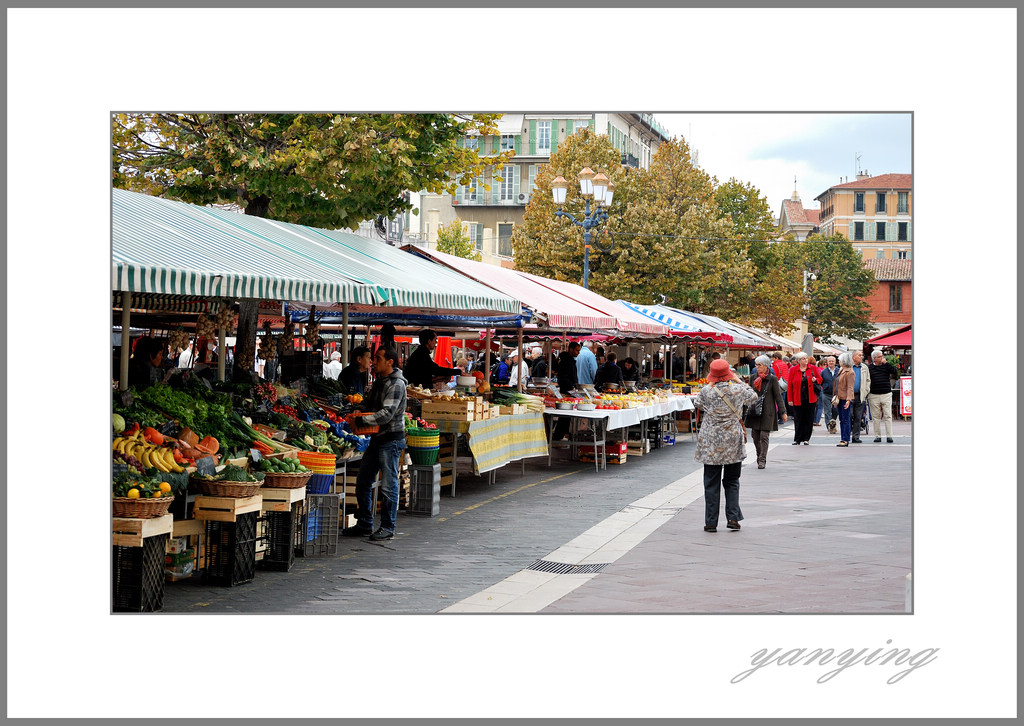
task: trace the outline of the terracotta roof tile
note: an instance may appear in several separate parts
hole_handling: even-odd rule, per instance
[[[869,259],[864,262],[865,267],[873,272],[877,281],[912,281],[912,260],[888,259]]]
[[[804,209],[804,214],[808,223],[818,226],[820,219],[820,210]]]
[[[890,189],[911,190],[912,174],[896,174],[890,173],[833,186],[831,189]]]
[[[805,215],[805,211],[800,202],[789,199],[785,199],[783,203],[787,219],[790,225],[808,224],[809,223]]]

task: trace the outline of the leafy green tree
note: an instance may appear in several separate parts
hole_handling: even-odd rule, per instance
[[[800,258],[805,269],[815,274],[816,280],[808,280],[808,324],[810,332],[825,342],[836,342],[837,337],[863,339],[875,332],[870,323],[870,308],[865,300],[877,284],[874,274],[864,266],[862,256],[843,235],[828,236],[812,235],[801,244]]]
[[[439,228],[437,234],[437,251],[476,261],[481,261],[482,257],[480,253],[473,245],[472,241],[463,229],[461,218],[457,217],[454,221]]]
[[[581,220],[585,215],[585,203],[578,184],[578,173],[585,167],[605,174],[617,186],[622,180],[621,154],[611,145],[606,136],[598,136],[588,128],[583,128],[558,145],[548,164],[542,165],[535,180],[536,186],[525,211],[523,223],[514,228],[512,237],[513,257],[516,269],[546,277],[582,284],[584,247],[582,230],[566,219],[555,217],[556,208],[551,193],[551,180],[560,175],[570,183],[562,210]],[[602,254],[593,245],[590,257],[591,287],[596,289],[595,272],[601,268]],[[614,215],[620,206],[616,200],[609,215]]]
[[[805,302],[802,289],[803,275],[802,264],[798,257],[787,253],[790,248],[774,241],[778,238],[778,230],[766,198],[751,184],[732,178],[716,189],[716,199],[722,212],[728,215],[732,226],[731,236],[748,240],[748,256],[755,269],[749,288],[744,309],[734,320],[751,324],[781,335],[790,335],[794,321],[803,316]]]
[[[457,115],[439,114],[249,114],[141,113],[112,116],[113,185],[117,187],[197,204],[236,203],[250,215],[329,229],[356,228],[361,221],[410,209],[403,192],[410,190],[454,193],[461,176],[482,176],[485,168],[509,161],[512,151],[485,158],[461,143],[467,132],[495,135],[498,114]],[[245,300],[240,304],[236,370],[251,370],[255,346],[257,301]]]

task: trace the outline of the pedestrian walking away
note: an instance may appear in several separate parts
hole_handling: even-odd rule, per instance
[[[380,347],[374,355],[374,370],[376,377],[368,397],[356,410],[372,412],[360,418],[363,425],[380,427],[378,433],[372,435],[370,443],[363,454],[356,482],[356,525],[342,531],[343,536],[369,536],[372,541],[390,540],[394,536],[398,508],[400,456],[405,449],[405,437],[406,381],[399,366],[399,357],[396,349]],[[374,518],[372,485],[379,472],[382,480],[380,488],[381,516],[379,529],[373,530]]]
[[[861,443],[861,431],[864,424],[862,423],[866,408],[867,398],[870,388],[870,374],[867,365],[863,363],[863,351],[853,351],[852,356],[852,367],[854,375],[854,389],[851,415],[852,437],[852,443]]]
[[[898,377],[898,371],[892,364],[887,361],[881,351],[876,350],[872,354],[872,364],[868,365],[870,380],[870,389],[867,399],[871,415],[874,425],[875,443],[881,443],[881,429],[884,422],[887,443],[893,443],[892,432],[892,398],[891,377]]]
[[[839,425],[841,440],[837,447],[848,447],[851,440],[851,413],[854,395],[855,377],[853,366],[853,355],[847,351],[839,357],[840,371],[833,383],[833,401],[838,412]]]
[[[794,412],[794,445],[804,444],[808,445],[812,434],[813,417],[816,406],[815,383],[820,384],[820,374],[815,367],[809,366],[809,358],[806,353],[800,352],[794,356],[794,365],[788,372],[787,399]]]
[[[745,434],[740,412],[743,406],[755,403],[758,398],[757,392],[738,377],[725,360],[712,360],[708,373],[708,385],[703,386],[694,400],[694,406],[704,412],[703,422],[698,433],[695,460],[704,464],[705,532],[716,532],[720,513],[721,489],[725,489],[725,510],[728,529],[739,530],[743,517],[739,502],[739,485],[742,463],[746,455]]]
[[[787,419],[785,401],[777,377],[772,373],[771,360],[763,354],[755,359],[755,370],[750,377],[750,385],[758,395],[758,400],[747,408],[745,423],[751,430],[751,438],[755,447],[758,469],[765,469],[770,433],[778,430],[778,422],[780,418],[784,423]]]

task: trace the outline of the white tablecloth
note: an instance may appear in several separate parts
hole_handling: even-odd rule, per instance
[[[636,408],[614,410],[600,409],[590,411],[547,409],[544,414],[551,415],[560,415],[572,417],[594,419],[607,419],[606,430],[613,430],[639,424],[642,420],[649,419],[679,411],[691,410],[694,408],[691,400],[684,396],[673,396],[672,398],[660,401],[652,405]]]

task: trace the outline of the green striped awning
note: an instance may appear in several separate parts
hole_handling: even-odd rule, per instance
[[[441,266],[379,242],[347,232],[323,230],[163,199],[113,188],[112,229],[112,290],[192,296],[308,301],[314,303],[353,303],[383,307],[398,306],[435,308],[440,310],[520,313],[520,302]]]

